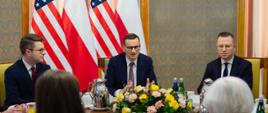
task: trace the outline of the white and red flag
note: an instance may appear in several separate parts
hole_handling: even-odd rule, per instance
[[[92,36],[92,34],[88,32],[92,31],[91,30],[89,20],[87,5],[85,0],[65,0],[65,2],[62,15],[63,27],[65,33],[70,55],[70,61],[72,68],[73,72],[77,77],[80,83],[80,85],[81,91],[85,91],[88,87],[88,83],[94,81],[92,80],[98,78],[98,74],[97,59],[96,52]]]

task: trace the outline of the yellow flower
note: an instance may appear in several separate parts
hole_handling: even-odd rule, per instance
[[[116,99],[118,102],[122,102],[123,98],[124,100],[124,95],[122,93],[118,93],[120,94],[116,97]]]
[[[139,85],[135,87],[134,90],[136,93],[137,93],[143,90],[145,88],[140,85]]]
[[[124,113],[131,113],[131,109],[127,107],[123,107],[121,112]]]
[[[174,109],[172,110],[177,110],[179,107],[179,105],[177,101],[173,100],[169,102],[169,106],[170,106]]]
[[[174,96],[170,94],[166,94],[165,100],[166,102],[170,102],[175,100]]]
[[[29,109],[28,107],[27,113],[36,113],[36,112],[35,108],[31,107]]]
[[[147,102],[148,98],[149,97],[145,94],[141,94],[139,97],[139,100],[143,103]]]
[[[153,91],[158,91],[159,90],[159,86],[154,84],[152,84],[150,88],[152,92]]]
[[[170,94],[173,90],[174,89],[170,88],[167,90],[167,94]]]
[[[192,108],[192,103],[189,101],[188,100],[186,107],[187,109],[191,110]]]

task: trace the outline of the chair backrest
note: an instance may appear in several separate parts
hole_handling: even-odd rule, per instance
[[[5,90],[4,77],[4,73],[7,68],[13,64],[14,63],[3,63],[5,64],[0,64],[0,106],[3,105],[5,98]]]
[[[252,90],[254,98],[258,98],[259,96],[259,89],[260,75],[261,61],[261,59],[247,58],[245,59],[252,63],[253,78],[253,82],[252,86],[253,84]]]

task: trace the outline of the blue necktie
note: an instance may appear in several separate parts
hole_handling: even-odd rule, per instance
[[[223,73],[223,77],[229,76],[228,75],[228,64],[230,63],[227,62],[223,64],[225,64],[224,72]]]

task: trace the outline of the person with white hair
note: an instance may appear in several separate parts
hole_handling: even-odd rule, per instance
[[[204,98],[203,105],[206,109],[207,112],[212,113],[249,113],[253,110],[254,104],[253,96],[251,91],[249,87],[246,82],[239,78],[235,77],[225,77],[218,79],[211,85],[206,93]]]

